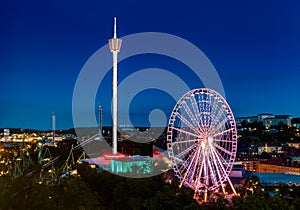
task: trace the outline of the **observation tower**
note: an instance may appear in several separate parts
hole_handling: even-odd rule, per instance
[[[113,148],[112,152],[113,154],[117,154],[117,134],[118,118],[117,120],[118,114],[118,72],[117,68],[118,62],[117,56],[118,58],[118,52],[120,52],[121,45],[122,41],[121,39],[117,38],[116,25],[116,17],[114,17],[114,34],[113,38],[109,39],[109,46],[113,56],[113,63],[112,82],[112,125],[112,142]]]

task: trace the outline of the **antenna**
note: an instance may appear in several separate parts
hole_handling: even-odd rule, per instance
[[[114,37],[112,38],[117,38],[116,25],[116,17],[114,17]]]

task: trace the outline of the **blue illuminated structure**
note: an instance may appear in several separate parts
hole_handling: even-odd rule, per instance
[[[110,169],[113,173],[126,173],[145,174],[149,174],[153,171],[154,165],[154,161],[152,158],[139,156],[140,157],[136,157],[134,156],[132,157],[128,157],[120,159],[113,159],[111,160]]]

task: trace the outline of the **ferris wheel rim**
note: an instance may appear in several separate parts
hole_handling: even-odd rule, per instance
[[[211,170],[210,176],[218,176],[218,178],[212,181],[208,179],[213,179],[212,177],[206,178],[206,184],[212,183],[208,189],[212,191],[219,187],[227,179],[232,168],[232,166],[236,156],[237,142],[237,133],[235,121],[232,111],[225,99],[218,93],[212,89],[205,88],[195,89],[188,92],[181,97],[174,107],[169,120],[167,139],[168,145],[168,151],[173,167],[175,174],[179,179],[181,181],[185,179],[187,175],[183,175],[183,170],[187,174],[192,165],[195,160],[200,158],[196,154],[200,153],[201,147],[200,143],[204,137],[207,138],[207,142],[212,142],[215,144],[207,143],[208,146],[202,146],[202,147],[207,149],[211,154],[207,155],[208,160],[202,159],[203,163],[207,162],[207,171]],[[220,128],[214,130],[219,130],[223,129],[221,133],[210,133],[208,137],[199,135],[204,132],[207,132],[207,128],[194,128],[192,124],[197,125],[196,119],[191,123],[178,114],[180,109],[185,105],[186,101],[191,98],[192,101],[195,94],[206,94],[212,96],[216,101],[214,102],[220,103],[223,110],[223,112],[214,110],[215,113],[228,114],[222,118],[224,118],[224,122],[229,122],[228,126],[231,127],[224,131],[222,121]],[[173,142],[173,131],[175,130],[180,133],[184,133],[198,139],[190,139],[183,141]],[[177,144],[183,143],[187,143],[189,142],[194,142],[194,144],[177,155],[179,156],[174,155],[173,147]],[[180,129],[174,126],[175,122],[177,118],[181,118],[185,125],[190,128],[189,134],[187,129]],[[226,132],[230,133],[231,139],[220,139],[214,137],[218,136],[223,136]],[[199,183],[194,185],[193,185],[187,181],[180,183],[190,187],[195,188],[199,187]],[[222,159],[222,152],[227,154],[229,158],[229,162],[226,165],[226,159]],[[231,152],[219,145],[231,145]],[[191,159],[181,160],[182,165],[177,159],[181,157],[187,156]],[[192,150],[192,159],[188,155]],[[197,166],[192,167],[195,173]],[[184,108],[189,111],[189,106]],[[214,142],[220,140],[220,144]],[[193,177],[189,180],[195,181]],[[199,123],[203,126],[203,121]],[[225,164],[226,168],[221,165]],[[221,172],[218,171],[220,166]],[[206,113],[204,114],[208,115],[211,113]],[[209,163],[211,159],[213,163]],[[204,109],[198,111],[202,112]],[[185,167],[186,161],[188,163]],[[193,107],[196,104],[192,104]],[[196,146],[199,149],[195,149]],[[197,162],[197,164],[202,165]]]

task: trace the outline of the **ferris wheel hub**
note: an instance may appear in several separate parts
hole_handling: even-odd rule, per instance
[[[208,138],[207,139],[209,144],[212,144],[213,140],[213,137],[212,136],[208,136]]]

